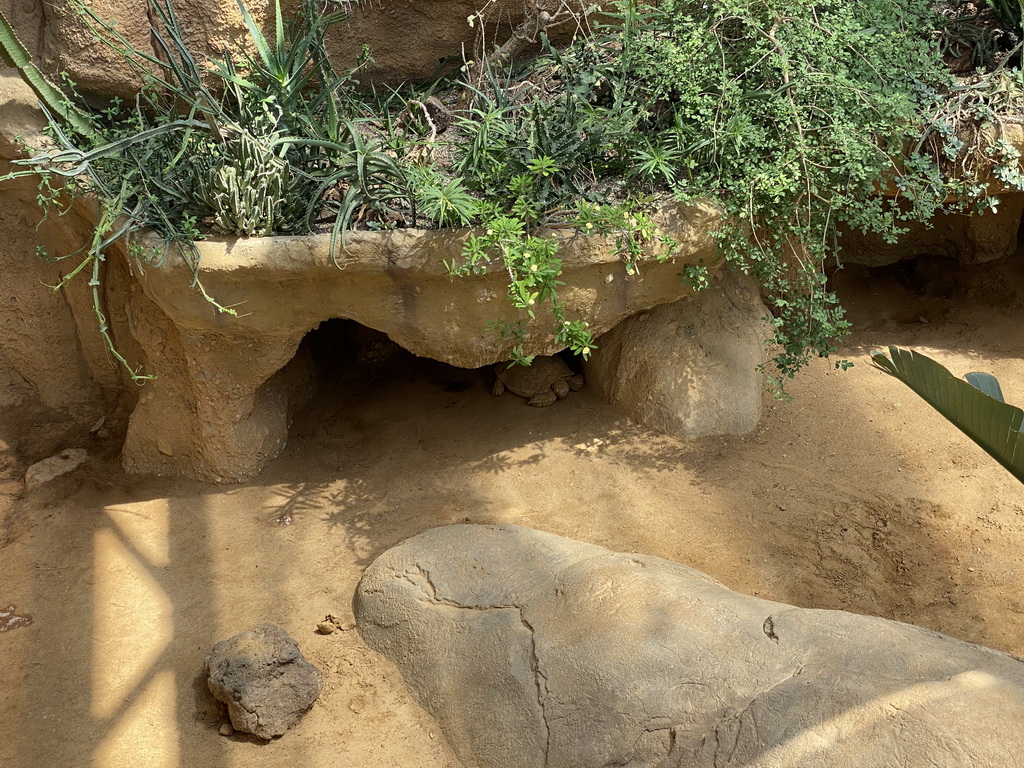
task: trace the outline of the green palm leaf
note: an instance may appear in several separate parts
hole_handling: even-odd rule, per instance
[[[1003,402],[997,380],[989,374],[967,374],[967,381],[955,378],[946,368],[925,355],[890,345],[888,357],[881,349],[870,353],[877,368],[903,382],[994,458],[1020,481],[1024,483],[1024,436],[1020,431],[1024,413],[1021,409]]]

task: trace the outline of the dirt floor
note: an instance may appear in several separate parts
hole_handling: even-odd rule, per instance
[[[995,373],[1010,401],[1024,404],[1024,256],[966,269],[947,264],[844,270],[837,283],[855,328],[841,353],[857,365],[841,373],[823,361],[792,383],[793,403],[767,401],[762,424],[752,435],[684,442],[636,427],[585,389],[549,409],[533,409],[514,396],[493,399],[487,371],[463,371],[406,356],[332,382],[296,420],[286,452],[252,483],[232,487],[123,476],[115,464],[116,433],[104,442],[82,443],[94,456],[86,467],[35,492],[20,491],[26,463],[62,448],[51,415],[7,411],[0,428],[0,604],[33,621],[0,634],[0,766],[243,768],[284,765],[436,768],[457,765],[437,726],[411,701],[395,668],[362,645],[356,630],[321,636],[313,631],[324,615],[351,616],[350,598],[362,571],[381,551],[429,527],[459,522],[521,524],[620,550],[650,553],[704,570],[733,589],[795,605],[842,609],[910,622],[1017,654],[1024,654],[1024,546],[1024,495],[1020,484],[902,385],[870,367],[866,352],[891,342],[928,352],[958,375],[975,369]],[[281,624],[325,673],[326,685],[315,707],[294,730],[272,743],[217,735],[225,716],[206,691],[201,675],[203,655],[215,642],[265,621]]]

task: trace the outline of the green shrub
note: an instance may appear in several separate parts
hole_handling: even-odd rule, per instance
[[[905,148],[920,135],[926,117],[951,81],[931,34],[938,22],[926,0],[866,0],[858,3],[799,0],[668,0],[655,4],[628,0],[615,4],[614,22],[560,52],[552,48],[517,79],[533,84],[526,99],[510,100],[507,80],[480,96],[466,126],[470,140],[458,169],[486,196],[516,200],[524,181],[530,181],[529,203],[516,212],[527,224],[547,222],[576,200],[610,202],[629,209],[641,208],[649,195],[668,192],[680,200],[712,200],[728,214],[718,237],[723,255],[732,266],[757,277],[767,295],[776,332],[778,381],[791,376],[814,355],[829,355],[847,327],[835,296],[826,288],[825,265],[839,250],[837,227],[842,224],[894,238],[906,220],[928,220],[947,196],[935,162],[921,155],[904,160]],[[528,163],[542,156],[554,170],[541,186],[535,174],[524,177]],[[896,197],[881,197],[880,190],[895,186]]]

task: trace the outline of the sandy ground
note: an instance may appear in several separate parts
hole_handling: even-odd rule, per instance
[[[437,768],[457,765],[438,728],[409,698],[395,669],[364,646],[355,630],[322,637],[313,631],[326,614],[350,617],[352,593],[363,569],[384,549],[429,527],[458,522],[521,524],[617,549],[655,554],[699,568],[737,590],[802,606],[836,608],[897,619],[1024,655],[1024,600],[1018,582],[1024,567],[1024,493],[1016,481],[902,385],[867,365],[867,350],[892,343],[927,351],[958,374],[981,369],[998,375],[1009,401],[1024,403],[1024,257],[964,270],[937,262],[928,268],[847,269],[837,282],[856,329],[842,351],[857,367],[840,373],[822,361],[792,384],[793,403],[767,402],[762,424],[752,435],[683,442],[634,426],[585,389],[549,409],[531,409],[515,396],[492,398],[486,371],[463,371],[410,357],[330,383],[295,421],[287,452],[253,483],[231,487],[123,476],[115,462],[116,439],[85,445],[95,456],[85,468],[36,492],[21,494],[19,478],[28,462],[75,443],[58,444],[59,426],[40,414],[5,412],[0,432],[0,609],[13,605],[34,622],[0,634],[0,766],[243,768],[284,765]],[[217,641],[262,622],[280,623],[325,673],[326,687],[314,708],[295,729],[273,743],[217,735],[224,718],[200,677],[203,654]]]

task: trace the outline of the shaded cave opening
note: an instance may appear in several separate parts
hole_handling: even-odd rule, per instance
[[[492,390],[496,377],[494,364],[472,369],[462,368],[409,352],[385,334],[350,319],[334,318],[323,321],[305,335],[293,359],[280,373],[288,381],[291,426],[288,439],[337,434],[353,429],[368,429],[391,422],[417,420],[427,425],[443,421],[442,413],[465,408],[477,414],[494,414]],[[582,372],[582,361],[566,349],[558,354],[575,373]]]
[[[385,386],[391,382],[415,382],[427,379],[451,392],[465,391],[479,375],[488,371],[489,367],[477,369],[464,369],[433,359],[415,355],[392,340],[386,333],[370,328],[350,319],[334,318],[322,322],[304,337],[297,354],[307,356],[311,359],[318,386],[341,387],[363,384]]]
[[[291,432],[303,436],[321,433],[340,417],[347,415],[350,419],[399,417],[408,409],[419,413],[420,418],[430,419],[429,410],[436,401],[450,407],[457,398],[470,394],[488,395],[494,378],[491,366],[474,369],[460,368],[434,359],[417,356],[395,342],[386,334],[349,319],[333,318],[324,321],[305,335],[294,358],[287,366],[294,380],[300,380],[302,392],[293,402]]]

